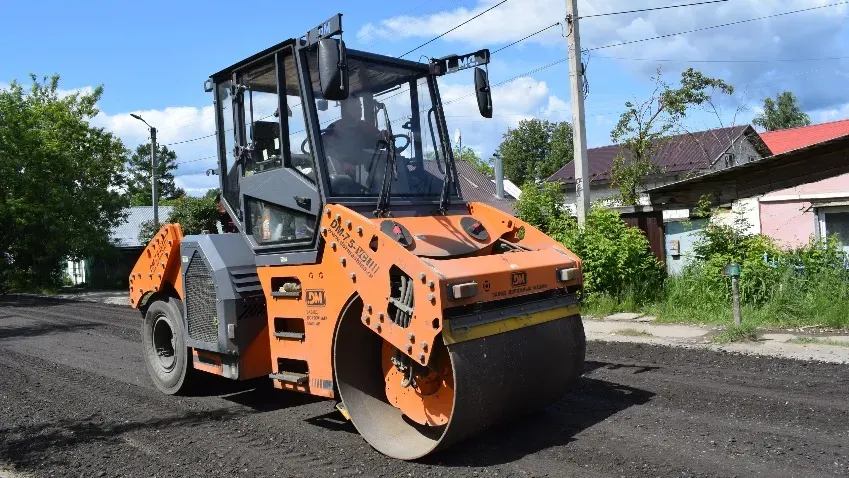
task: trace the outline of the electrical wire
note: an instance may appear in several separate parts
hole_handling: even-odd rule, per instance
[[[421,23],[424,21],[422,17],[414,18],[402,28],[393,32],[396,35],[407,31],[414,25]],[[379,41],[386,39],[379,35],[375,35],[373,39],[367,43],[363,44],[362,47],[364,49],[373,45]],[[452,0],[442,8],[448,8],[452,7],[457,4],[461,0]],[[412,12],[419,9],[418,8],[409,11]],[[357,38],[361,38],[359,35]]]
[[[662,35],[612,44],[605,45],[597,47],[588,48],[587,51],[592,51],[654,40],[703,31],[724,27],[736,25],[761,20],[794,14],[830,7],[841,5],[849,3],[849,0],[839,2],[779,13],[732,22],[689,30],[675,33]]]
[[[698,2],[685,4],[681,4],[647,8],[625,11],[612,12],[581,16],[577,17],[580,19],[585,19],[590,18],[625,14],[645,12],[651,11],[685,7],[689,7],[709,4],[722,3],[729,1],[730,0],[709,0]]]
[[[640,58],[598,55],[597,58],[633,61],[664,62],[699,63],[763,63],[786,62],[802,62],[825,61],[842,60],[849,59],[849,56],[835,57],[807,58],[798,58],[758,59],[740,59],[716,60],[668,59]]]
[[[461,23],[456,26],[424,43],[401,55],[397,58],[402,58],[407,55],[414,52],[448,34],[467,24],[494,9],[506,3],[509,0],[502,0],[502,1]]]
[[[183,161],[179,161],[175,163],[177,166],[190,163],[206,160],[214,158],[217,158],[217,153],[216,155],[212,155],[204,157],[191,160]]]
[[[175,142],[164,144],[161,145],[163,146],[170,146],[187,143],[196,141],[212,137],[216,135],[216,133],[212,133],[207,135],[199,137],[189,139]]]
[[[490,53],[494,54],[502,51],[509,48],[530,38],[546,31],[556,26],[561,25],[559,21],[555,23],[546,27],[519,40],[515,41],[496,50]]]
[[[848,0],[833,3],[742,20],[733,22],[647,38],[583,49],[584,53],[592,51],[659,39],[756,21],[810,11],[849,3]],[[659,60],[620,58],[627,60],[650,61],[682,61],[705,62],[756,62],[779,61],[816,61],[845,59],[849,57],[829,57],[825,58],[797,59],[757,60]],[[491,88],[503,86],[524,77],[530,76],[567,61],[568,57],[557,60],[533,69],[492,85]],[[427,45],[499,6],[503,5],[508,0],[504,0],[499,3],[480,13],[440,35],[405,53],[399,57],[399,59]],[[560,21],[497,50],[493,53],[503,50],[528,39],[549,29],[560,23]],[[215,136],[215,132],[208,135],[172,143],[164,144],[167,146],[191,142]],[[442,102],[443,107],[470,97],[476,93],[472,93]],[[676,6],[658,7],[654,9],[671,8],[686,6],[693,6],[697,4],[686,4]],[[208,159],[215,156],[210,156],[203,158],[177,163],[182,164]],[[386,98],[384,100],[403,94],[408,89]],[[588,94],[588,84],[584,83],[584,95]],[[702,2],[698,4],[720,3],[716,0],[712,2]],[[619,58],[602,56],[601,58]],[[589,16],[580,18],[589,18]]]

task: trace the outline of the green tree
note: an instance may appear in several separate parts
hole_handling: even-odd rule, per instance
[[[496,153],[501,155],[505,177],[518,184],[523,184],[529,181],[538,182],[544,181],[572,159],[572,128],[570,124],[565,122],[555,123],[539,119],[521,120],[516,129],[510,128],[503,136],[502,142]]]
[[[180,224],[184,235],[199,234],[205,230],[211,233],[217,232],[218,210],[214,197],[198,197],[186,196],[175,201],[172,209],[165,222]],[[156,232],[151,220],[141,224],[138,238],[140,242],[145,243],[149,242]]]
[[[468,147],[463,147],[461,152],[459,147],[455,147],[453,152],[455,160],[461,160],[469,164],[482,174],[490,178],[494,177],[494,169],[491,162],[482,160],[472,148]]]
[[[215,201],[218,196],[220,193],[220,189],[218,188],[212,188],[208,190],[207,190],[203,197]]]
[[[674,87],[664,82],[659,69],[653,79],[655,87],[650,97],[641,103],[625,102],[626,111],[622,113],[619,120],[611,133],[611,140],[622,148],[614,160],[611,170],[612,187],[618,189],[618,198],[624,205],[635,205],[649,175],[659,171],[653,157],[662,146],[671,133],[682,127],[682,122],[692,109],[712,104],[713,97],[716,93],[731,95],[734,91],[733,87],[722,80],[708,77],[692,68],[681,73],[679,86]]]
[[[810,125],[811,121],[809,115],[802,111],[798,103],[797,97],[791,91],[786,91],[777,94],[775,100],[771,98],[765,98],[763,106],[764,111],[753,119],[753,124],[761,127],[768,131],[773,131],[777,130]]]
[[[7,90],[0,90],[0,212],[0,261],[5,265],[7,277],[18,286],[42,287],[54,284],[59,280],[61,262],[66,258],[80,258],[109,248],[110,229],[121,221],[127,202],[119,191],[124,185],[124,167],[129,153],[120,140],[101,128],[92,127],[88,122],[99,113],[95,105],[102,96],[103,88],[59,96],[59,75],[39,79],[31,74],[32,85],[27,90],[15,80]]]
[[[149,142],[138,146],[128,162],[127,171],[127,192],[132,206],[152,206],[151,177],[150,179],[151,168],[150,157],[151,147]],[[178,167],[176,153],[161,144],[157,146],[157,170],[160,199],[172,200],[185,196],[185,192],[175,184],[174,172]]]
[[[569,212],[565,205],[561,181],[551,182],[546,181],[541,185],[531,182],[526,183],[522,188],[522,195],[514,204],[519,217],[528,223],[546,233],[550,233],[558,228],[561,222],[569,218]]]

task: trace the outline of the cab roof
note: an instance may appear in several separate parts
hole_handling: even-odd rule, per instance
[[[226,81],[234,71],[244,66],[266,57],[286,47],[294,47],[297,43],[297,39],[291,38],[259,52],[244,59],[224,69],[212,74],[210,77],[214,82]],[[396,58],[364,51],[354,50],[349,49],[348,54],[361,58],[371,60],[394,64],[408,68],[419,70],[424,73],[429,72],[429,66],[424,63]]]

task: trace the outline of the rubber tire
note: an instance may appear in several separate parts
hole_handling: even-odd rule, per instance
[[[190,352],[186,345],[182,301],[173,297],[169,297],[155,301],[147,308],[142,325],[143,353],[146,368],[150,377],[154,384],[163,394],[176,395],[186,394],[190,389],[194,372],[191,361],[189,359]],[[175,354],[176,365],[169,371],[164,371],[159,364],[159,360],[153,345],[153,331],[156,320],[159,316],[164,316],[168,322],[175,337]]]

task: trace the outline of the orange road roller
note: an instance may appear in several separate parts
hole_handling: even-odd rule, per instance
[[[413,460],[453,444],[495,423],[544,407],[556,401],[582,373],[586,342],[579,310],[582,281],[581,259],[533,227],[487,203],[463,201],[437,82],[442,75],[473,69],[475,90],[468,95],[484,117],[492,117],[487,50],[418,62],[345,49],[339,14],[297,39],[286,40],[210,76],[203,87],[213,94],[217,141],[221,207],[237,231],[184,236],[179,224],[164,224],[141,255],[130,276],[130,303],[141,311],[145,364],[154,383],[165,394],[187,393],[189,385],[203,387],[203,372],[237,380],[268,377],[276,388],[334,399],[338,407],[374,449],[391,457]]]

